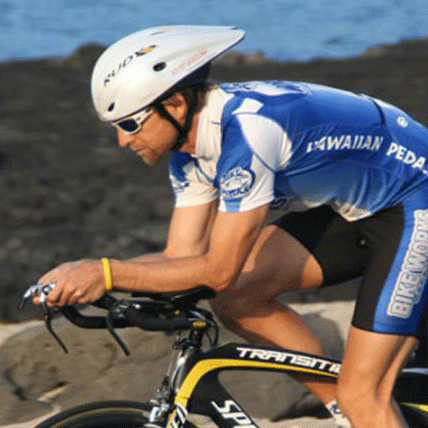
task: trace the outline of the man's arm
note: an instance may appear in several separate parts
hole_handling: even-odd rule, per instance
[[[208,247],[212,228],[217,214],[217,201],[210,202],[212,203],[197,206],[181,208],[176,208],[173,213],[170,224],[168,236],[164,253],[167,257],[172,258],[193,256],[202,254],[206,252]]]
[[[208,246],[210,234],[217,210],[217,200],[207,204],[182,208],[176,208],[173,212],[169,227],[169,230],[165,248],[162,252],[145,254],[128,260],[128,261],[138,263],[145,263],[162,262],[172,258],[183,257],[194,255],[203,254],[206,250]]]
[[[114,288],[119,290],[159,292],[180,291],[193,288],[199,285],[206,285],[218,292],[227,287],[235,281],[250,251],[262,228],[269,208],[268,204],[250,211],[239,213],[216,212],[216,205],[212,203],[197,209],[181,209],[174,212],[166,249],[161,256],[156,256],[147,262],[127,260],[128,261],[110,260]],[[43,283],[56,282],[56,286],[46,299],[51,306],[62,306],[68,304],[93,302],[105,293],[103,271],[100,261],[85,260],[80,262],[64,264],[44,275],[39,282]],[[207,215],[196,215],[200,208]]]
[[[169,248],[175,248],[174,254],[180,254],[179,257],[169,258],[163,261],[144,264],[138,264],[127,261],[111,260],[113,281],[117,289],[132,291],[176,291],[188,289],[203,284],[219,291],[227,287],[235,281],[252,247],[260,232],[266,218],[269,208],[268,204],[256,209],[240,213],[233,213],[217,212],[207,243],[205,236],[196,246],[197,240],[193,240],[195,249],[200,250],[193,253],[187,250],[180,253],[180,237],[184,238],[187,228],[183,232],[177,231],[178,235]]]

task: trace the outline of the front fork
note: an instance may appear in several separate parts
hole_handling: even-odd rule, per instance
[[[166,428],[184,428],[187,421],[188,413],[203,415],[210,418],[218,427],[225,428],[258,428],[258,426],[248,413],[239,405],[223,387],[220,383],[218,377],[218,372],[212,372],[205,375],[198,384],[190,399],[186,397],[176,397],[174,408],[169,417]]]
[[[150,401],[152,407],[149,416],[149,424],[164,426],[167,420],[171,420],[171,415],[174,414],[182,423],[178,425],[174,423],[173,426],[177,428],[185,423],[187,419],[187,411],[185,407],[175,404],[174,400],[183,380],[187,374],[192,365],[190,361],[195,353],[194,347],[190,346],[183,346],[178,337],[174,346],[176,350],[161,385],[156,392],[155,398]]]
[[[225,428],[258,428],[258,426],[252,418],[228,392],[222,385],[219,380],[219,370],[214,370],[209,372],[202,376],[197,383],[195,389],[191,392],[190,397],[179,395],[181,391],[180,388],[183,382],[197,361],[201,359],[200,351],[194,351],[194,349],[188,349],[175,359],[175,368],[169,382],[170,390],[169,399],[165,401],[165,395],[162,400],[157,401],[152,411],[153,420],[152,423],[161,424],[167,428],[185,428],[189,413],[206,416],[212,420],[218,427]],[[168,417],[167,421],[164,417]]]
[[[204,375],[198,383],[187,406],[189,412],[206,416],[210,418],[218,427],[225,428],[236,428],[240,427],[251,428],[258,428],[258,426],[248,413],[242,407],[228,392],[222,385],[219,380],[219,371],[215,370]]]

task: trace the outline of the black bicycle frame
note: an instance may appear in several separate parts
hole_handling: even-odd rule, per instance
[[[239,343],[232,343],[212,349],[205,352],[199,351],[192,355],[187,362],[187,372],[175,397],[175,408],[168,422],[168,428],[181,428],[188,417],[186,412],[208,416],[221,428],[233,428],[239,426],[250,428],[258,427],[255,422],[220,383],[219,376],[220,372],[227,370],[262,370],[309,376],[313,379],[317,378],[325,380],[330,379],[334,382],[337,378],[340,368],[340,361],[303,353]]]
[[[227,370],[256,370],[280,372],[294,375],[309,376],[313,379],[317,379],[336,381],[340,370],[341,365],[339,360],[292,351],[240,343],[230,343],[226,345],[211,349],[205,352],[197,351],[187,361],[182,383],[175,397],[175,408],[168,421],[167,428],[182,428],[187,419],[187,414],[192,413],[207,416],[221,428],[235,428],[239,427],[258,428],[257,424],[252,418],[221,384],[219,378],[221,372]],[[416,371],[410,369],[404,371],[397,382],[396,397],[401,406],[406,408],[407,413],[417,413],[418,420],[428,421],[428,405],[427,401],[428,377],[428,370]]]

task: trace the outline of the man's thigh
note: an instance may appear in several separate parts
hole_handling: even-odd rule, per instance
[[[243,268],[237,283],[223,293],[225,298],[238,298],[244,296],[262,301],[276,296],[284,292],[313,289],[323,285],[335,284],[343,281],[361,276],[368,259],[368,251],[363,239],[354,224],[346,221],[328,207],[324,206],[301,213],[288,213],[264,229],[257,240]]]
[[[323,269],[316,257],[312,254],[309,248],[285,228],[275,223],[265,227],[256,241],[249,255],[235,284],[225,290],[218,296],[217,300],[229,300],[245,302],[249,305],[253,302],[262,303],[268,301],[281,294],[286,292],[311,289],[318,287],[324,282],[324,276]],[[293,224],[298,222],[301,228],[311,227],[304,214],[300,221],[293,219]]]
[[[323,279],[322,269],[316,259],[302,244],[287,232],[273,225],[268,225],[261,233],[252,249],[234,286],[224,291],[228,298],[237,298],[241,296],[262,302],[269,300],[285,292],[316,288],[322,283]]]
[[[275,221],[275,225],[290,235],[304,247],[307,253],[313,256],[321,268],[323,277],[321,285],[328,285],[337,284],[352,279],[360,277],[363,273],[370,257],[370,251],[363,236],[356,224],[345,220],[327,206],[321,206],[304,212],[287,214]]]

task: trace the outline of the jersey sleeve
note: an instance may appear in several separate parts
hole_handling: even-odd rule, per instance
[[[217,199],[218,195],[218,191],[213,185],[212,180],[199,168],[197,160],[185,153],[177,152],[172,152],[171,154],[169,171],[171,183],[175,200],[175,207],[179,208],[182,207],[195,206],[205,204]]]
[[[291,155],[291,144],[286,133],[280,125],[272,119],[257,113],[258,102],[254,100],[248,100],[233,114],[224,128],[221,154],[217,168],[217,173],[220,196],[219,210],[229,212],[240,212],[250,210],[271,202],[275,197],[274,187],[276,171],[285,168]]]

